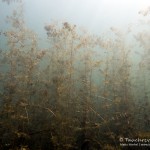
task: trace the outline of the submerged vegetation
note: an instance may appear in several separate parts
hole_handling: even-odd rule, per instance
[[[2,46],[0,53],[0,149],[4,149],[25,150],[29,149],[34,150],[113,150],[125,149],[120,144],[119,138],[150,138],[150,98],[150,47],[149,42],[150,38],[149,27],[149,21],[145,20],[145,24],[139,24],[141,30],[128,33],[124,33],[115,28],[111,28],[109,34],[112,36],[99,36],[93,35],[67,22],[59,23],[54,22],[44,27],[47,40],[48,47],[40,48],[40,42],[36,33],[26,27],[23,16],[22,7],[20,10],[14,11],[11,16],[7,17],[7,21],[11,27],[4,31],[0,31],[0,38],[6,40],[7,44]],[[127,39],[129,38],[136,43],[135,48]],[[139,58],[137,62],[131,59],[135,56]],[[149,13],[138,12],[144,16]],[[124,147],[129,149],[132,147]]]

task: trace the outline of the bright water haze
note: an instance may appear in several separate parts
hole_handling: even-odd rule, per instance
[[[150,1],[148,0],[112,0],[114,1],[108,0],[37,0],[39,1],[31,0],[27,0],[24,2],[25,6],[24,9],[25,13],[24,13],[26,20],[27,25],[33,29],[40,33],[43,32],[43,27],[44,25],[49,23],[53,20],[60,21],[66,21],[76,25],[79,26],[83,27],[87,29],[91,32],[98,34],[107,30],[112,26],[114,26],[118,28],[126,28],[129,24],[136,23],[136,21],[141,18],[140,17],[138,13],[141,10],[145,9],[150,5]],[[13,5],[8,6],[8,5],[1,2],[0,5],[0,11],[1,15],[0,20],[4,19],[5,14],[9,14],[12,8],[17,8],[15,4]]]

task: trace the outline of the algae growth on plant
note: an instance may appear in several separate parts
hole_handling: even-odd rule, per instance
[[[2,0],[0,3],[0,100],[0,150],[108,150],[141,149],[145,150],[150,148],[150,44],[150,32],[149,28],[150,22],[150,2],[146,0],[121,1],[117,0],[113,1],[107,0],[81,0],[60,1],[46,0],[33,1],[25,0]]]

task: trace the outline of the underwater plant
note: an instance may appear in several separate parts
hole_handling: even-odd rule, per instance
[[[6,41],[0,50],[0,120],[0,149],[14,149],[65,150],[98,150],[113,149],[117,150],[122,148],[119,141],[120,137],[128,137],[132,138],[139,137],[149,137],[149,126],[150,122],[149,113],[150,108],[149,101],[149,70],[150,66],[149,55],[149,31],[142,31],[132,35],[130,34],[135,41],[141,45],[142,55],[141,54],[138,63],[133,61],[134,52],[137,47],[132,47],[128,40],[128,35],[116,28],[111,27],[108,35],[105,33],[101,35],[94,35],[66,21],[62,22],[54,21],[44,26],[44,30],[46,35],[45,45],[40,46],[40,39],[36,33],[27,27],[24,17],[23,6],[21,2],[19,8],[13,11],[11,15],[6,18],[8,24],[8,28],[0,32],[0,37]],[[145,16],[149,14],[149,9],[145,12],[139,12]],[[14,1],[7,0],[9,4]]]

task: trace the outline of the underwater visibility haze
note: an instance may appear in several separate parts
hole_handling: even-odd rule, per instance
[[[0,150],[114,150],[139,149],[146,150],[150,148],[150,44],[150,0],[112,0],[37,0],[1,0],[0,3]]]

